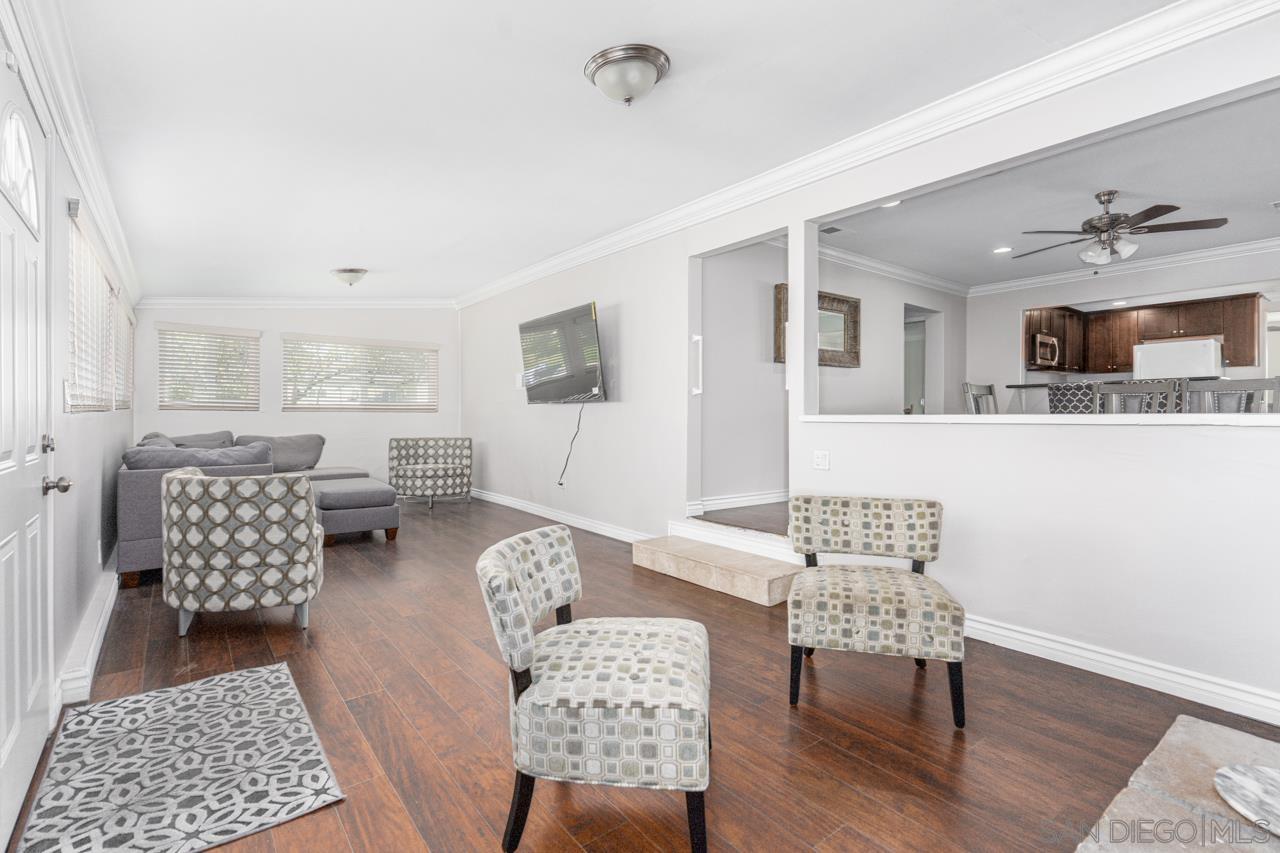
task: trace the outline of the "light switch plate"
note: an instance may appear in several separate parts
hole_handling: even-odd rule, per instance
[[[812,464],[813,468],[817,470],[830,470],[830,453],[826,450],[814,450]]]

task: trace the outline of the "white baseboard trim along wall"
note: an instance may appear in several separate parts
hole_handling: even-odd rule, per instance
[[[505,506],[625,542],[631,543],[654,537],[650,534],[628,529],[623,527],[521,499],[483,490],[473,489],[471,493],[473,498]]]
[[[113,571],[103,571],[92,598],[82,618],[67,654],[57,674],[52,704],[52,713],[56,714],[62,705],[86,701],[90,698],[91,683],[118,591],[118,575]],[[107,563],[114,566],[114,556]]]
[[[1067,638],[966,614],[966,636],[1163,692],[1273,724],[1280,724],[1280,693],[1226,680]]]
[[[694,502],[689,506],[700,505],[703,512],[754,506],[787,501],[790,493],[784,489],[780,490],[708,497],[704,497],[698,502]]]

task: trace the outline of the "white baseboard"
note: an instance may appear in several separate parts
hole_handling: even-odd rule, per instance
[[[1280,725],[1280,693],[1220,678],[1078,641],[969,614],[966,618],[966,636],[1149,688],[1276,725]]]
[[[521,499],[474,488],[471,493],[474,498],[520,510],[555,521],[629,543],[654,538],[653,535],[615,525]]]
[[[733,549],[793,564],[803,564],[803,557],[795,552],[787,538],[779,535],[700,520],[695,517],[668,522],[668,535],[677,536]]]
[[[65,704],[87,701],[90,696],[91,683],[118,591],[118,575],[113,571],[104,571],[76,631],[66,657],[58,674],[53,697],[52,707],[54,714]]]
[[[787,501],[789,497],[789,490],[778,490],[707,497],[703,497],[700,502],[703,512],[761,505]]]

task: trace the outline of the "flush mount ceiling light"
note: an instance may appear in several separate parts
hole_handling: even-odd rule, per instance
[[[367,274],[368,270],[360,268],[340,268],[331,270],[331,274],[335,276],[340,281],[350,286],[356,284]]]
[[[669,70],[670,60],[666,53],[655,47],[643,44],[627,44],[603,49],[589,59],[584,68],[584,74],[601,92],[611,99],[630,106],[633,101],[647,95]]]

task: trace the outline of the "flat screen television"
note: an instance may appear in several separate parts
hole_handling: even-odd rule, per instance
[[[523,363],[523,382],[529,403],[572,403],[605,401],[605,395],[595,306],[594,302],[520,324],[519,328]]]

